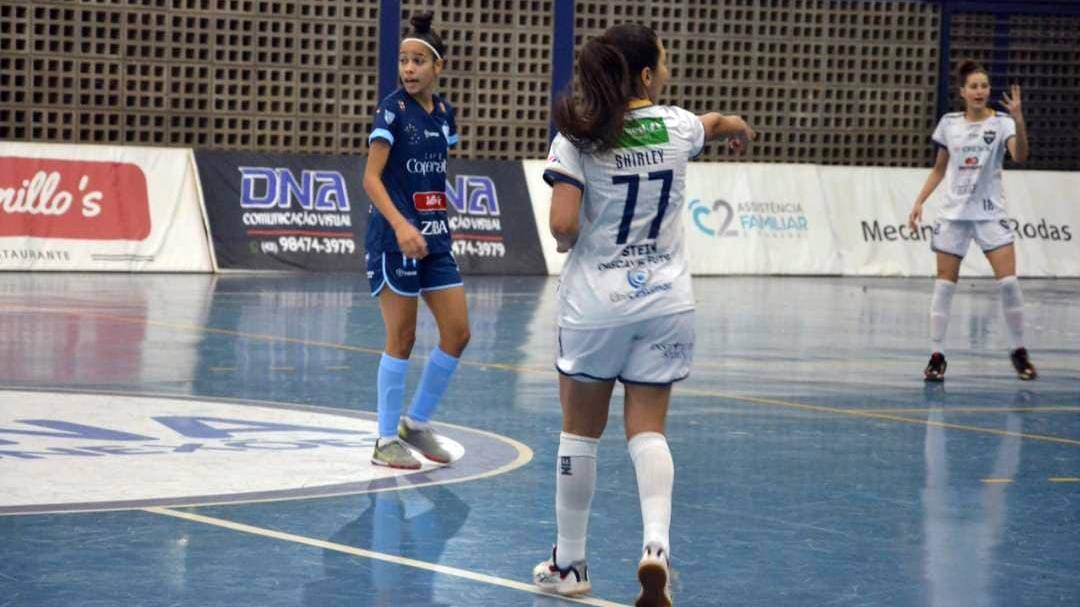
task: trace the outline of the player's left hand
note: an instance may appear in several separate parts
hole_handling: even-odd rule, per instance
[[[1009,92],[1003,93],[1001,104],[1014,119],[1022,115],[1021,102],[1021,89],[1019,84],[1012,84]]]

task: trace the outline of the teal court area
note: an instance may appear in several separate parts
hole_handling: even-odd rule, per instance
[[[598,489],[589,533],[593,594],[575,601],[536,595],[529,584],[531,567],[548,555],[554,536],[554,459],[560,420],[553,358],[555,279],[472,277],[467,280],[473,338],[438,416],[460,460],[404,476],[368,465],[374,429],[375,372],[384,332],[362,275],[106,275],[0,274],[0,606],[293,606],[626,605],[635,600],[640,518],[635,480],[621,431],[621,391],[617,390],[609,429],[600,446]],[[692,378],[677,385],[668,427],[676,471],[672,545],[677,606],[896,605],[959,606],[1078,605],[1080,597],[1080,281],[1024,280],[1030,350],[1042,377],[1033,382],[1018,382],[1009,364],[1001,312],[992,280],[963,280],[954,302],[945,385],[923,386],[930,279],[729,277],[696,279],[698,344]],[[424,312],[409,378],[411,388],[436,337],[433,322]]]

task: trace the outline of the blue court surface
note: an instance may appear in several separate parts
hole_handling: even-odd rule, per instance
[[[638,497],[621,425],[621,389],[602,445],[588,550],[594,593],[577,601],[534,594],[529,574],[554,542],[554,460],[560,420],[554,364],[554,277],[467,277],[473,339],[437,417],[453,449],[463,456],[451,466],[398,475],[369,465],[383,328],[363,275],[106,275],[0,274],[0,606],[498,606],[625,605],[634,602],[641,533]],[[963,280],[954,301],[945,385],[923,386],[930,279],[725,277],[697,279],[698,339],[693,375],[676,387],[668,431],[677,467],[672,542],[675,604],[749,606],[862,605],[957,606],[1080,605],[1080,280],[1024,280],[1029,344],[1040,379],[1021,383],[1012,373],[995,285],[991,280]],[[433,320],[423,310],[407,395],[436,339]]]

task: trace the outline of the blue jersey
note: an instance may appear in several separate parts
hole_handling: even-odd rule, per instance
[[[451,237],[447,215],[447,201],[445,190],[448,149],[459,141],[452,106],[437,95],[433,95],[434,110],[429,113],[403,89],[398,89],[383,100],[378,107],[369,141],[382,140],[390,145],[390,154],[382,175],[382,182],[396,208],[425,237],[429,253],[448,252],[451,248]],[[365,248],[369,254],[400,251],[393,229],[376,207],[371,205]]]

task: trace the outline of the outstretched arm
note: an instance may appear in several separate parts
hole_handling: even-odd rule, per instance
[[[729,147],[733,150],[740,152],[744,151],[747,143],[756,138],[756,134],[751,128],[741,117],[733,115],[724,115],[714,112],[698,116],[704,128],[706,142],[726,137],[730,137]]]

